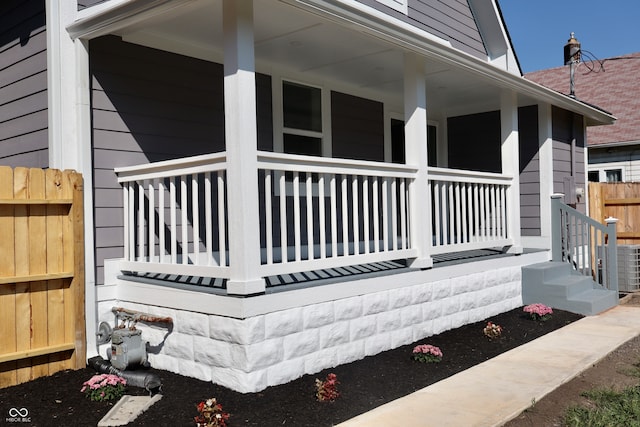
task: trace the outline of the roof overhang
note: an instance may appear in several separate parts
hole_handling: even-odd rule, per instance
[[[485,78],[505,88],[584,116],[587,126],[614,124],[616,118],[612,115],[568,96],[559,93],[507,71],[453,48],[448,44],[439,42],[432,37],[426,37],[426,33],[383,14],[370,15],[371,9],[367,8],[367,14],[362,13],[365,6],[356,2],[348,2],[344,0],[284,0],[289,3],[304,5],[324,15],[343,20],[352,25],[362,26],[362,30],[378,37],[382,37],[416,53],[430,57],[436,57],[443,62],[465,69],[474,74]]]
[[[524,104],[547,103],[584,116],[587,126],[611,124],[615,122],[615,117],[595,107],[554,91],[490,63],[485,59],[478,58],[454,48],[446,41],[359,2],[343,0],[276,0],[266,6],[289,5],[299,11],[314,14],[333,24],[324,35],[328,38],[336,36],[330,30],[350,29],[355,36],[359,32],[366,41],[391,47],[394,52],[374,52],[380,64],[390,68],[395,67],[395,75],[402,81],[402,52],[413,52],[424,58],[436,72],[427,77],[433,80],[446,79],[448,75],[455,75],[458,80],[449,85],[449,93],[442,98],[452,99],[472,90],[454,86],[463,82],[467,75],[473,81],[477,99],[482,99],[488,93],[486,87],[492,87],[492,97],[499,91],[494,88],[516,92]],[[189,10],[195,18],[200,8],[216,3],[202,0],[111,0],[102,4],[91,7],[78,12],[76,20],[66,28],[73,39],[90,39],[104,35],[123,33],[152,21],[160,22]],[[172,23],[164,24],[167,31],[173,30]],[[210,40],[203,37],[201,46]],[[215,24],[205,21],[209,28]],[[357,70],[354,65],[351,75]],[[262,3],[257,3],[256,7],[262,7]],[[345,46],[350,40],[344,40]],[[261,49],[255,49],[258,55]],[[392,89],[397,92],[397,85]]]

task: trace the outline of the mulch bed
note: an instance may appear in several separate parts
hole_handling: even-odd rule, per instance
[[[518,308],[496,316],[424,339],[419,342],[304,377],[283,385],[270,387],[259,393],[241,394],[217,385],[163,371],[154,371],[163,380],[162,399],[135,420],[130,426],[195,426],[194,418],[197,414],[196,405],[207,398],[215,397],[229,415],[228,427],[239,426],[331,426],[434,383],[577,320],[583,316],[555,309],[551,319],[545,322],[533,321]],[[107,402],[92,402],[80,392],[81,385],[95,373],[91,368],[61,372],[54,375],[0,390],[0,424],[5,422],[11,408],[28,408],[30,423],[7,423],[7,425],[52,426],[95,426],[114,404]],[[315,399],[315,378],[324,379],[329,372],[335,373],[339,381],[340,398],[333,402],[320,402]],[[411,359],[413,346],[426,343],[440,347],[445,356],[440,363],[419,363]],[[487,320],[503,327],[502,338],[490,341],[482,333]],[[147,393],[142,389],[128,387],[128,394],[141,395]]]

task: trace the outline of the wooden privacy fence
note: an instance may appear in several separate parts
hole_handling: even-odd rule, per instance
[[[82,177],[77,173],[69,171],[0,167],[0,388],[24,382],[67,369],[76,369],[86,366],[84,299],[84,251]]]
[[[592,183],[589,183],[589,207],[590,217],[602,223],[606,217],[613,217],[618,219],[617,228],[617,244],[640,244],[640,183]]]

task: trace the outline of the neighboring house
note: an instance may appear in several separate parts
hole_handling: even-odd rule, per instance
[[[521,268],[551,258],[551,195],[556,192],[578,195],[585,185],[584,136],[587,127],[614,123],[612,115],[523,78],[496,0],[192,0],[28,1],[8,0],[0,4],[0,163],[9,165],[74,169],[84,174],[86,241],[86,311],[89,357],[98,353],[95,334],[99,321],[113,322],[113,305],[173,317],[172,331],[141,327],[151,344],[151,365],[249,392],[386,350],[521,306]],[[567,199],[584,210],[583,198]]]
[[[596,105],[613,114],[617,119],[615,125],[590,128],[587,133],[588,161],[588,180],[598,182],[640,182],[640,52],[627,55],[579,64],[575,72],[575,95],[577,99]],[[569,72],[567,66],[527,73],[526,78],[562,93],[569,93]]]

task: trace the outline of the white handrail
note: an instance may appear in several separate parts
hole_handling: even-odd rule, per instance
[[[114,170],[117,175],[119,183],[138,181],[149,179],[166,178],[199,173],[217,171],[226,169],[226,152],[188,157],[179,159],[156,162],[146,164],[116,168]]]
[[[408,178],[414,178],[417,171],[416,168],[400,164],[357,160],[330,158],[267,152],[261,151],[258,154],[258,167],[262,169],[273,169],[285,172],[290,172],[301,171],[315,173],[352,174],[357,174],[370,176]]]

